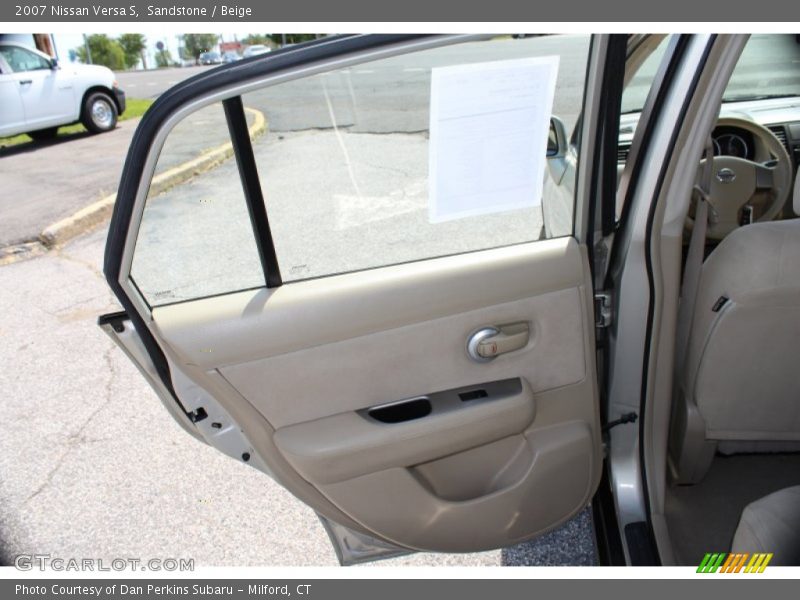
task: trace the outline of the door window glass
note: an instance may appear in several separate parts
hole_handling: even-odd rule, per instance
[[[246,203],[230,141],[225,115],[221,104],[216,103],[190,115],[170,132],[159,157],[137,238],[130,275],[149,304],[155,306],[262,286],[265,282]],[[259,134],[258,122],[249,114],[249,124],[254,137]]]
[[[13,46],[1,46],[0,51],[13,72],[20,72],[36,70],[51,69],[51,64],[46,59],[35,53],[25,49]]]
[[[551,60],[558,65],[552,109],[571,129],[581,108],[590,36],[538,36],[519,39],[501,36],[422,51],[338,69],[246,94],[243,103],[264,112],[269,124],[268,132],[255,143],[255,155],[281,272],[284,282],[336,274],[534,241],[547,236],[542,213],[560,203],[567,225],[559,235],[572,233],[573,190],[550,189],[542,199],[545,170],[534,176],[535,163],[545,164],[547,128],[541,132],[530,127],[537,107],[533,95],[518,102],[515,95],[531,92],[520,80],[535,71],[520,70],[516,81],[515,66]],[[472,118],[488,106],[493,113],[486,118]],[[533,135],[535,139],[536,157],[528,152]],[[450,202],[446,209],[432,197]],[[527,188],[525,177],[538,178]],[[440,216],[455,205],[453,215]]]
[[[573,186],[543,184],[550,176],[545,166],[549,118],[555,113],[571,130],[581,109],[590,35],[501,37],[455,44],[344,67],[245,93],[242,99],[251,132],[253,152],[283,283],[511,245],[572,233]],[[201,109],[174,128],[161,151],[137,239],[130,275],[151,306],[265,286],[265,282],[236,160],[229,152],[210,161],[202,158],[230,140],[223,109],[219,104]],[[171,181],[169,172],[201,157],[188,178]],[[564,226],[556,232],[545,227],[545,213],[560,215]],[[441,211],[434,206],[432,192],[452,203]]]

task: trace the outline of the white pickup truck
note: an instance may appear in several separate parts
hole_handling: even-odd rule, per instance
[[[98,133],[114,129],[118,116],[124,112],[126,104],[125,95],[119,88],[112,71],[104,66],[73,64],[61,66],[55,58],[25,46],[3,41],[0,46],[0,137],[26,133],[36,140],[52,138],[56,135],[59,126],[80,122],[91,132]]]

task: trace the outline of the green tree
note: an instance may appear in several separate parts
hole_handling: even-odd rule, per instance
[[[279,46],[284,43],[284,37],[286,44],[295,44],[315,39],[319,36],[316,34],[299,34],[295,33],[293,34],[287,33],[285,34],[269,34],[269,38],[273,40]]]
[[[279,47],[285,42],[287,44],[294,44],[316,39],[319,34],[305,34],[288,33],[284,34],[249,34],[240,41],[247,46],[259,44],[276,45]]]
[[[210,51],[217,44],[218,38],[218,34],[183,34],[183,44],[186,56],[190,57],[197,63],[199,55],[203,52]]]
[[[113,70],[119,70],[125,68],[125,55],[120,43],[104,34],[91,34],[87,39],[92,63],[106,66]],[[88,59],[85,46],[81,46],[76,49],[78,56],[82,62],[87,63]]]
[[[256,45],[263,44],[269,44],[270,40],[269,35],[265,34],[249,34],[242,39],[241,43],[246,46]]]
[[[143,34],[131,33],[127,33],[119,36],[117,40],[123,50],[125,66],[130,69],[136,65],[142,56],[142,52],[145,48],[146,39]]]
[[[168,67],[173,65],[173,60],[171,54],[169,50],[164,49],[156,52],[156,63],[158,68]]]

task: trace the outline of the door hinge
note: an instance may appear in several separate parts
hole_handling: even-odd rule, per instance
[[[597,328],[605,328],[609,327],[613,320],[613,315],[612,296],[611,292],[605,291],[595,292],[595,323]]]

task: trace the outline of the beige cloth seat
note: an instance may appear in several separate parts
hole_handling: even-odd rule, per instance
[[[733,541],[731,551],[735,553],[774,553],[770,565],[800,566],[800,485],[775,492],[749,504],[742,513]]]
[[[670,453],[673,474],[679,483],[696,483],[702,479],[715,453],[800,450],[800,371],[797,360],[800,355],[800,218],[781,221],[751,224],[735,230],[724,239],[702,266],[684,370],[679,380],[680,390],[675,408]],[[800,180],[798,176],[794,192],[794,211],[800,215]]]

